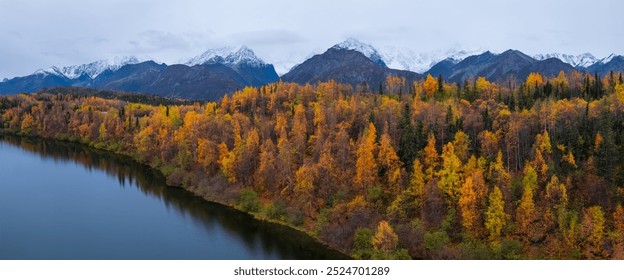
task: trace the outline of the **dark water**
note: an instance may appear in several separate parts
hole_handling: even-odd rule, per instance
[[[74,144],[41,140],[0,136],[0,259],[324,259],[345,258],[341,254],[326,248],[300,232],[278,225],[257,221],[248,215],[217,204],[204,201],[183,190],[166,186],[162,177],[143,166],[124,158]]]

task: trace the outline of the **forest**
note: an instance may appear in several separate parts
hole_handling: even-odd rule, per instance
[[[218,102],[164,102],[140,103],[134,99],[120,99],[113,95],[87,95],[78,90],[64,89],[0,97],[0,132],[78,142],[131,157],[162,172],[168,185],[182,187],[209,200],[227,204],[266,220],[292,226],[357,259],[624,259],[624,83],[621,72],[603,76],[575,71],[551,77],[532,72],[524,81],[493,82],[481,77],[460,83],[449,83],[431,76],[413,83],[391,76],[378,88],[326,82],[303,85],[279,82],[256,88],[248,87],[224,97]]]

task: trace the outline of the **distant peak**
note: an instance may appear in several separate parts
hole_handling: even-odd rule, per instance
[[[369,44],[363,43],[363,42],[352,37],[350,37],[345,40],[333,46],[336,48],[344,48],[363,47],[368,47],[372,48],[373,47]]]
[[[511,49],[509,49],[504,52],[500,54],[511,54],[520,55],[524,55],[524,53],[520,52],[522,51]]]
[[[338,49],[351,50],[356,51],[361,53],[377,64],[383,67],[387,67],[379,52],[371,45],[360,41],[352,37],[346,38],[346,40],[335,45],[331,49]]]
[[[200,55],[187,60],[184,64],[191,66],[205,64],[213,64],[218,63],[231,66],[242,64],[247,64],[257,66],[267,65],[264,61],[257,57],[253,51],[253,50],[244,45],[237,47],[233,47],[229,46],[215,49],[209,49]]]
[[[506,51],[500,54],[500,55],[504,57],[505,56],[514,57],[530,61],[534,60],[535,59],[518,50],[510,49]]]
[[[337,44],[332,47],[334,49],[343,49],[359,51],[366,55],[368,53],[373,53],[378,51],[371,45],[366,43],[364,43],[352,37],[350,37],[343,41]]]
[[[133,64],[137,64],[146,60],[141,60],[135,56],[119,56],[109,59],[100,60],[84,64],[60,67],[53,66],[46,69],[40,69],[33,73],[35,75],[53,75],[65,77],[71,79],[75,79],[86,75],[90,78],[94,78],[108,70],[115,71],[126,65]]]
[[[611,53],[610,55],[604,58],[599,61],[600,63],[604,64],[608,63],[615,58],[621,57],[621,56],[614,53]]]
[[[588,52],[582,54],[576,55],[557,53],[538,54],[533,56],[534,59],[539,60],[544,60],[552,58],[556,58],[560,60],[565,63],[569,64],[575,67],[587,67],[599,61],[595,56]]]

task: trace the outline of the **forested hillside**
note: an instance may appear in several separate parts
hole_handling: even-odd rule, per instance
[[[208,199],[232,205],[259,217],[288,224],[301,229],[333,247],[360,259],[409,258],[444,259],[487,258],[624,259],[624,82],[621,73],[611,73],[603,77],[575,72],[548,77],[533,72],[520,84],[496,84],[481,78],[460,85],[429,76],[412,84],[398,77],[388,77],[383,88],[370,89],[332,82],[304,85],[280,82],[257,88],[248,87],[216,102],[158,106],[92,96],[45,93],[0,97],[0,122],[4,132],[83,142],[98,148],[128,155],[161,171],[170,185],[183,187]]]

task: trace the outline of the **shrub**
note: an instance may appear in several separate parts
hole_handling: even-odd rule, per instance
[[[239,195],[239,207],[243,210],[249,212],[257,212],[260,208],[260,203],[258,195],[254,190],[247,188],[242,190],[241,191]]]

